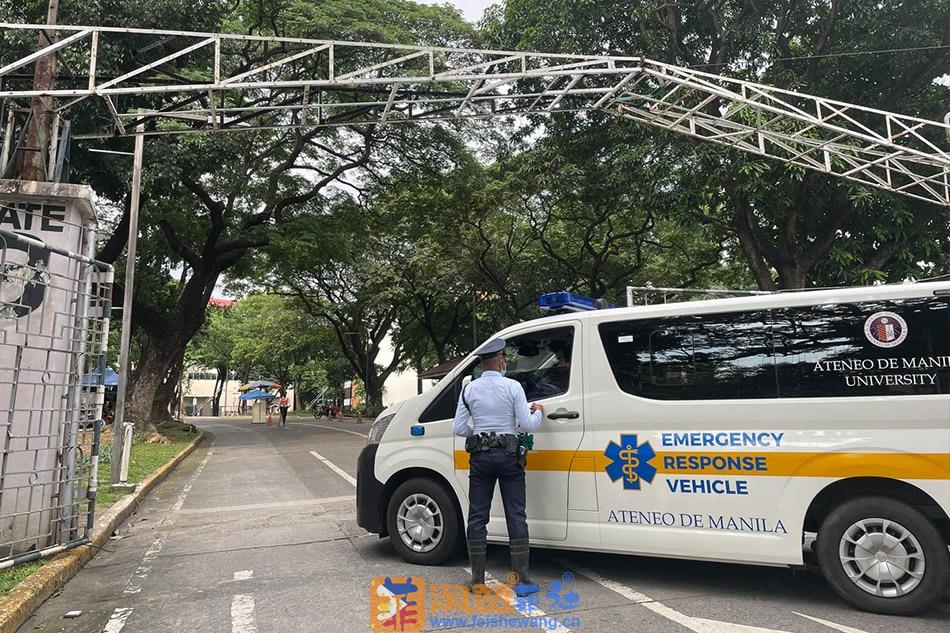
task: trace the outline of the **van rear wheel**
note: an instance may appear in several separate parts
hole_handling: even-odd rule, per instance
[[[430,479],[416,478],[408,480],[397,487],[390,499],[387,509],[387,524],[390,541],[403,559],[412,564],[437,565],[445,561],[458,547],[460,536],[460,523],[455,505],[449,494],[442,485]]]
[[[891,615],[908,615],[924,610],[946,594],[950,573],[950,557],[947,546],[934,523],[912,506],[888,497],[861,497],[845,502],[832,511],[822,523],[817,540],[817,553],[820,567],[829,584],[845,601],[862,610]]]

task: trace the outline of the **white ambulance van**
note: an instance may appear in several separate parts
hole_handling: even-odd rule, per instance
[[[507,341],[508,376],[523,384],[528,400],[544,403],[547,418],[536,432],[527,465],[528,520],[532,546],[767,565],[801,566],[814,557],[833,589],[856,608],[895,615],[917,612],[947,596],[950,555],[950,281],[787,293],[563,314],[518,324],[496,334]],[[431,391],[388,408],[375,420],[358,464],[357,519],[364,529],[389,537],[397,551],[411,563],[439,564],[464,540],[469,464],[462,439],[453,435],[452,422],[461,387],[479,374],[477,357],[468,357]],[[500,498],[496,491],[488,539],[507,539]]]

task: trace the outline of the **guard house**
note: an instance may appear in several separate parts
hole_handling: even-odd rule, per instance
[[[90,432],[85,429],[100,416],[105,384],[92,385],[83,379],[99,370],[107,344],[112,268],[92,262],[96,238],[96,217],[91,188],[81,185],[0,179],[0,413],[1,439],[4,457],[0,471],[0,556],[11,556],[57,543],[67,544],[81,537],[86,506],[84,480],[88,479]]]

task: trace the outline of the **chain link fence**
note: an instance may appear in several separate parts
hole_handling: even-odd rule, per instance
[[[99,442],[102,423],[113,268],[92,259],[96,233],[89,227],[76,227],[83,254],[48,245],[33,236],[0,228],[0,443],[0,569],[39,558],[89,542],[94,517]]]

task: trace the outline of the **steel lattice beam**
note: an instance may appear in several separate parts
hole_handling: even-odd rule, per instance
[[[52,45],[35,52],[36,32],[51,27],[0,23],[0,35],[6,46],[0,54],[0,100],[24,108],[33,96],[51,96],[58,111],[95,106],[113,122],[109,130],[78,131],[93,136],[131,135],[145,108],[149,134],[441,121],[517,115],[601,111],[892,192],[950,207],[950,120],[931,121],[633,57],[592,56],[414,46],[213,33],[56,25]],[[56,90],[34,92],[28,66],[47,53],[59,55],[84,74],[58,79]],[[116,77],[102,77],[100,58],[122,59],[126,70]]]

